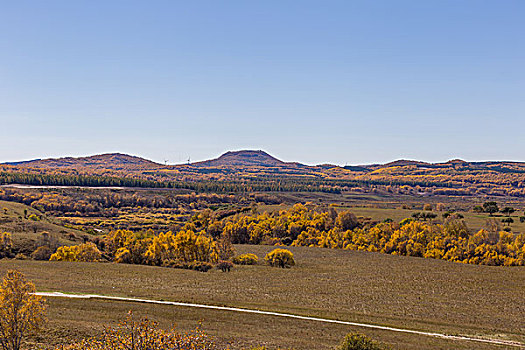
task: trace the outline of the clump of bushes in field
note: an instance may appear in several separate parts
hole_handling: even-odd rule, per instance
[[[288,250],[284,249],[279,249],[279,248],[270,252],[265,256],[265,260],[270,266],[275,267],[285,268],[289,268],[295,265],[295,259],[294,261],[293,253]]]
[[[190,262],[215,264],[219,261],[228,261],[234,254],[233,244],[267,244],[318,247],[368,251],[381,253],[439,259],[472,264],[515,266],[525,266],[525,233],[515,234],[492,226],[473,234],[459,215],[444,215],[440,223],[407,218],[398,223],[390,220],[380,223],[358,221],[355,215],[347,211],[338,212],[332,207],[316,207],[312,205],[295,204],[291,209],[275,212],[237,214],[220,220],[208,215],[197,215],[181,229],[156,234],[152,231],[136,232],[125,230],[113,231],[97,243],[105,259],[120,263],[143,264],[186,268]],[[236,264],[256,264],[256,256],[243,255],[233,259]]]
[[[211,269],[221,258],[225,260],[230,258],[234,251],[230,241],[215,240],[204,232],[195,232],[194,224],[188,224],[185,228],[176,233],[170,231],[155,234],[151,231],[143,232],[134,232],[127,230],[117,230],[110,233],[102,240],[97,241],[103,252],[102,254],[93,243],[70,247],[64,246],[58,248],[56,253],[52,255],[50,260],[65,261],[97,261],[103,256],[108,260],[119,263],[140,264],[188,269],[205,272]],[[89,248],[95,254],[88,260],[83,253]]]
[[[290,209],[272,213],[265,212],[260,214],[240,215],[228,218],[219,224],[211,223],[216,227],[222,225],[223,233],[227,233],[233,243],[244,244],[278,243],[291,242],[291,246],[305,246],[369,251],[400,255],[439,259],[472,264],[519,266],[525,266],[525,233],[517,234],[500,230],[496,227],[490,227],[486,230],[481,230],[476,233],[471,233],[463,219],[457,215],[448,215],[439,223],[417,221],[409,218],[397,223],[392,221],[380,223],[359,223],[355,216],[347,211],[337,212],[332,208],[315,207],[310,205],[296,204]]]
[[[233,263],[239,265],[257,265],[258,263],[258,258],[255,254],[249,253],[245,254],[243,254],[233,258]]]
[[[138,233],[126,230],[120,230],[114,231],[107,235],[104,241],[106,251],[111,259],[119,263],[144,264],[180,268],[185,268],[203,271],[207,271],[211,268],[213,264],[219,262],[219,256],[229,256],[220,249],[226,245],[220,245],[211,237],[202,232],[196,233],[191,224],[187,228],[175,233],[170,231],[156,235],[152,232]]]

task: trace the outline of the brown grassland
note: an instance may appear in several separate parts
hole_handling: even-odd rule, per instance
[[[8,260],[0,261],[0,274],[11,268],[21,270],[36,284],[38,291],[58,291],[74,293],[89,293],[251,308],[399,327],[425,331],[482,336],[525,341],[525,307],[523,303],[525,290],[525,267],[495,267],[459,264],[445,261],[362,252],[300,247],[290,247],[298,264],[291,269],[276,269],[265,266],[236,266],[229,274],[214,270],[207,273],[185,270],[121,264],[43,262]],[[76,300],[49,298],[49,323],[45,332],[28,340],[33,344],[55,344],[66,343],[100,333],[104,324],[116,322],[132,309],[136,315],[151,317],[166,327],[174,323],[182,329],[189,329],[202,321],[203,327],[221,343],[230,345],[232,349],[264,344],[271,347],[292,347],[296,349],[332,349],[349,331],[358,331],[389,344],[395,349],[500,349],[505,347],[464,341],[453,341],[421,336],[261,315],[242,314],[234,312],[95,300]],[[250,252],[262,257],[274,247],[243,245],[236,247],[238,253]]]
[[[462,215],[471,235],[487,226],[487,219],[491,219],[503,229],[504,214],[475,213],[475,207],[494,200],[501,208],[514,207],[513,222],[505,228],[515,235],[524,233],[525,164],[504,162],[469,163],[458,161],[436,164],[404,161],[363,167],[308,166],[282,162],[261,151],[230,152],[216,160],[188,165],[167,166],[120,154],[112,154],[78,159],[70,158],[0,166],[0,232],[12,233],[15,260],[0,260],[0,276],[10,269],[22,270],[40,291],[55,291],[187,302],[265,310],[448,334],[457,334],[525,342],[525,267],[469,265],[445,261],[358,251],[304,247],[285,247],[294,253],[296,264],[292,269],[278,269],[263,265],[236,266],[228,273],[213,269],[206,273],[189,270],[139,265],[24,260],[41,244],[44,236],[52,237],[51,251],[61,245],[76,245],[86,242],[103,243],[104,236],[117,228],[156,235],[169,230],[177,233],[189,221],[198,224],[198,230],[204,232],[209,219],[230,221],[264,212],[278,213],[300,203],[354,213],[363,226],[374,225],[388,219],[398,222],[431,207],[435,218],[422,220],[435,224],[444,223],[443,214],[452,211]],[[396,349],[501,349],[505,346],[442,339],[419,335],[263,315],[216,310],[100,300],[49,298],[49,321],[44,331],[29,338],[26,349],[72,343],[86,337],[100,335],[105,325],[115,324],[133,310],[137,317],[147,316],[166,328],[174,324],[184,331],[199,324],[221,344],[237,350],[265,344],[268,348],[333,349],[348,332],[361,332]],[[236,245],[237,254],[255,253],[261,261],[274,246],[256,245]],[[270,242],[288,245],[279,237]],[[19,184],[38,186],[19,188]]]

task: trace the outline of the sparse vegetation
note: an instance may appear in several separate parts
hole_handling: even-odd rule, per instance
[[[158,323],[145,319],[136,322],[131,314],[128,318],[121,322],[118,327],[108,327],[105,329],[101,339],[94,339],[84,340],[79,343],[63,347],[63,345],[55,350],[151,350],[220,350],[213,341],[199,328],[187,333],[181,333],[174,329],[167,331],[160,328]]]

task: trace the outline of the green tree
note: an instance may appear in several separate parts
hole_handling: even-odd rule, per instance
[[[496,202],[494,201],[488,201],[490,202],[485,202],[483,205],[483,210],[491,216],[499,211],[499,208]]]
[[[509,216],[516,211],[515,210],[515,209],[511,207],[506,207],[501,210],[501,211],[504,215]]]
[[[480,213],[484,212],[484,210],[482,206],[478,205],[473,207],[473,211],[476,213]]]
[[[502,218],[502,223],[507,224],[509,227],[513,222],[514,224],[514,220],[512,218],[508,217],[503,219]]]

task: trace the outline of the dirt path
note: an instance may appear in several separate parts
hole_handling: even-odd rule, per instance
[[[428,332],[399,328],[363,323],[352,322],[322,318],[296,315],[292,314],[241,308],[179,302],[156,300],[109,296],[90,294],[72,294],[57,292],[37,292],[36,295],[47,297],[54,297],[78,299],[94,299],[156,304],[219,310],[248,313],[274,316],[328,323],[338,324],[375,329],[435,337],[444,339],[477,342],[525,348],[525,344],[520,342],[489,338],[484,338],[461,335],[451,335],[440,333]]]

